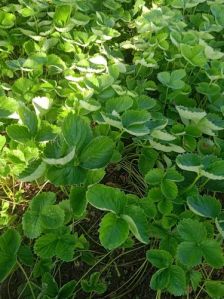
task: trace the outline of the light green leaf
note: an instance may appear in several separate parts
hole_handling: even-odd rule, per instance
[[[193,45],[193,46],[185,44],[180,44],[180,48],[182,56],[191,64],[194,66],[203,67],[204,67],[207,61],[207,60],[204,53],[204,47],[200,45]]]
[[[105,215],[101,221],[100,225],[99,232],[100,241],[104,248],[111,250],[116,248],[123,244],[128,237],[129,231],[128,223],[123,219],[119,217],[112,213],[109,213]]]

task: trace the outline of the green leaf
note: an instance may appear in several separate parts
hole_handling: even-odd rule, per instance
[[[169,274],[170,278],[169,283],[167,289],[168,292],[175,296],[180,296],[185,294],[186,292],[186,278],[184,270],[180,267],[176,265],[172,265],[169,269]]]
[[[221,161],[216,161],[212,163],[207,167],[204,168],[206,169],[202,169],[201,172],[202,175],[212,180],[224,180],[224,162],[223,160]]]
[[[192,271],[190,274],[190,279],[193,290],[196,291],[199,286],[202,279],[202,275],[201,273],[196,271]]]
[[[72,113],[69,113],[67,117],[64,120],[62,127],[62,132],[65,139],[68,144],[72,146],[76,146],[78,150],[79,149],[84,145],[91,140],[92,136],[91,128],[90,127],[86,121],[81,117]]]
[[[42,211],[41,214],[41,226],[47,229],[56,229],[63,225],[65,216],[64,211],[59,207],[61,206],[54,205],[52,206],[45,206]]]
[[[42,220],[41,215],[45,207],[47,212],[47,208],[54,204],[56,197],[54,193],[50,192],[42,192],[33,198],[31,202],[30,206],[23,216],[22,222],[24,233],[27,237],[32,238],[30,239],[37,238],[41,233],[43,228],[42,225]],[[46,220],[46,218],[45,217],[44,220],[44,224]],[[53,218],[54,220],[54,216],[53,214]]]
[[[205,289],[209,296],[213,299],[222,299],[224,296],[224,285],[223,281],[218,281],[210,280],[205,282]]]
[[[163,290],[167,288],[169,284],[170,280],[170,276],[169,269],[160,269],[154,273],[151,278],[150,285],[150,287],[154,290]]]
[[[34,264],[34,257],[31,247],[27,245],[21,245],[18,252],[18,257],[22,263],[26,265],[27,266],[33,266]]]
[[[53,165],[64,165],[68,163],[74,158],[75,154],[75,147],[73,150],[69,152],[66,156],[59,158],[45,158],[44,156],[43,160],[46,164]]]
[[[209,265],[215,268],[222,268],[224,265],[224,258],[223,251],[219,243],[215,240],[206,240],[202,242],[201,246],[204,258]]]
[[[148,225],[147,219],[145,214],[142,208],[138,207],[139,206],[130,205],[125,208],[124,213],[121,217],[126,220],[129,225],[129,227],[134,236],[141,242],[147,244],[149,240]]]
[[[58,293],[58,299],[70,298],[73,295],[77,284],[75,280],[72,280],[68,282],[61,287]]]
[[[191,64],[194,66],[203,67],[204,67],[207,61],[207,60],[204,53],[204,47],[200,45],[193,45],[193,46],[185,44],[180,44],[180,48],[182,56]]]
[[[18,110],[19,116],[24,126],[25,125],[29,130],[31,135],[33,136],[37,133],[38,125],[38,121],[35,113],[25,106],[23,105],[21,106],[20,106]]]
[[[150,185],[156,185],[160,184],[164,176],[164,172],[163,169],[158,168],[154,168],[154,169],[149,170],[146,175],[145,178],[146,183]]]
[[[55,256],[59,258],[64,261],[71,261],[73,258],[74,251],[76,242],[75,243],[75,238],[74,236],[70,234],[70,232],[68,228],[62,228],[54,232],[43,235],[36,240],[34,247],[34,252],[40,257],[44,259],[46,259],[51,258]]]
[[[122,123],[125,128],[129,128],[130,126],[143,124],[147,122],[150,119],[150,115],[147,111],[143,110],[127,110],[127,111],[123,113],[122,118]]]
[[[74,166],[70,164],[66,164],[65,166],[61,167],[52,166],[48,168],[47,175],[47,177],[53,184],[57,186],[64,185],[70,185],[81,184],[85,182],[86,176],[86,170],[83,169],[79,167]]]
[[[178,189],[176,183],[167,179],[164,179],[161,184],[161,190],[163,195],[168,199],[174,200],[177,197],[178,193]]]
[[[111,158],[113,153],[114,145],[112,141],[109,137],[101,136],[95,138],[85,147],[81,153],[80,158],[80,163],[81,167],[88,169],[96,169],[104,167],[108,164]]]
[[[95,292],[93,293],[99,294],[103,294],[107,290],[107,286],[104,282],[99,280],[101,273],[99,272],[96,272],[92,273],[89,280],[83,279],[81,282],[81,286],[84,291],[88,293]]]
[[[180,262],[185,265],[191,267],[193,267],[200,264],[201,262],[202,256],[203,254],[201,248],[197,246],[198,245],[193,242],[190,242],[187,241],[180,243],[177,249],[177,257]]]
[[[52,100],[51,100],[47,97],[36,97],[32,99],[32,102],[35,109],[37,115],[40,116],[41,116],[47,113],[47,111],[51,108]]]
[[[205,226],[200,222],[199,221],[188,218],[181,220],[177,227],[178,232],[181,237],[183,240],[192,242],[199,243],[205,240],[207,236],[207,232]]]
[[[195,123],[197,123],[201,120],[206,116],[206,112],[198,108],[193,108],[182,106],[176,106],[176,108],[183,122],[185,123],[186,120],[190,120],[194,122]]]
[[[177,182],[181,182],[185,179],[184,178],[175,168],[171,168],[167,169],[165,177],[166,179],[172,181]]]
[[[127,110],[133,105],[133,101],[131,97],[127,96],[122,96],[120,97],[112,98],[107,100],[106,103],[105,107],[107,112],[109,113],[113,113],[115,110],[118,114],[119,113],[123,112]]]
[[[169,267],[172,264],[173,260],[173,259],[169,252],[165,251],[166,250],[155,249],[151,249],[146,252],[146,256],[149,262],[154,266],[160,269],[161,268],[165,268]]]
[[[73,213],[75,217],[81,217],[84,213],[86,209],[87,204],[86,191],[86,187],[78,186],[71,188],[70,194],[69,197],[70,203]]]
[[[17,257],[17,253],[19,249],[21,241],[21,238],[19,234],[16,230],[12,229],[8,229],[5,233],[0,236],[0,282],[3,282],[11,272],[16,264]]]
[[[45,162],[41,162],[40,160],[36,160],[28,164],[28,165],[19,175],[19,179],[23,182],[31,182],[38,179],[43,176],[46,170],[46,166]]]
[[[198,156],[200,155],[187,153],[186,154],[178,155],[176,159],[176,164],[177,162],[178,167],[184,170],[195,172],[199,172],[202,166],[202,162],[200,157]]]
[[[129,228],[127,222],[123,219],[119,217],[112,213],[107,213],[102,219],[100,224],[99,233],[100,241],[103,247],[110,250],[114,249],[120,246],[128,237],[129,232]]]
[[[124,208],[126,205],[127,200],[126,199],[125,194],[118,189],[98,184],[93,186],[89,188],[86,194],[87,199],[90,204],[95,207],[101,210],[115,212],[113,213],[119,214],[123,212]]]
[[[194,195],[196,196],[190,196],[187,198],[187,202],[190,209],[196,214],[203,217],[214,218],[218,217],[221,211],[221,206],[220,201],[219,201],[213,197],[209,196],[203,196],[197,195],[199,196]]]
[[[16,124],[12,124],[8,126],[6,130],[8,135],[11,139],[16,141],[19,142],[24,143],[28,142],[31,138],[32,137],[27,127],[23,125]]]

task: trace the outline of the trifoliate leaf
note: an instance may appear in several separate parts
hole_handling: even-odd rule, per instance
[[[199,243],[205,240],[207,236],[207,232],[205,226],[200,222],[199,221],[188,218],[181,220],[177,227],[177,230],[182,239],[186,241],[194,242]]]
[[[59,258],[64,261],[70,261],[72,260],[76,242],[75,241],[75,237],[71,234],[68,228],[61,228],[61,229],[54,231],[54,232],[43,235],[36,240],[34,247],[34,252],[40,257],[44,259],[53,258],[51,257],[55,256]]]

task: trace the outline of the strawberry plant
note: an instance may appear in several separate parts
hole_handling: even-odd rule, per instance
[[[10,0],[2,0],[0,6],[0,192],[0,291],[3,298],[157,298],[224,298],[223,253],[224,221],[223,199],[224,187],[224,0],[103,0]]]

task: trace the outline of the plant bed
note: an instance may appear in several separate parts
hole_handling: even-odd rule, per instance
[[[0,6],[0,230],[0,298],[7,299],[127,298],[134,299],[155,298],[224,299],[224,262],[223,247],[224,225],[223,195],[224,191],[224,17],[224,0],[157,0],[153,1],[139,0],[2,0]]]

